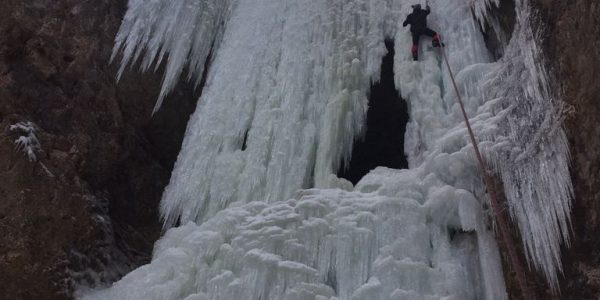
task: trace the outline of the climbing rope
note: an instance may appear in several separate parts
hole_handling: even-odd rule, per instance
[[[490,201],[500,233],[502,239],[507,248],[512,266],[515,273],[522,293],[523,299],[529,300],[534,299],[525,279],[524,271],[515,247],[510,238],[507,222],[497,201],[496,192],[493,182],[481,154],[467,115],[464,106],[463,102],[447,57],[444,45],[440,39],[441,44],[440,48],[450,76],[462,113],[465,122],[467,127],[471,143],[472,143],[483,179],[490,197]]]

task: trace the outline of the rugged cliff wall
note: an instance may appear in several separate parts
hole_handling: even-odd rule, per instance
[[[549,59],[549,63],[555,72],[566,102],[574,109],[566,121],[566,129],[570,141],[572,157],[572,176],[576,196],[574,204],[572,248],[564,250],[564,262],[565,272],[562,287],[562,299],[598,299],[600,292],[600,240],[598,236],[600,229],[600,105],[599,97],[600,93],[600,19],[600,2],[592,0],[549,1],[539,0],[537,2],[545,30],[544,35],[544,47]]]
[[[90,1],[72,0],[57,1],[40,0],[32,1],[4,0],[0,3],[0,183],[0,299],[64,299],[72,290],[73,279],[95,282],[118,277],[121,272],[148,259],[154,242],[160,232],[157,211],[158,202],[179,149],[189,114],[194,109],[197,96],[189,86],[181,85],[176,90],[163,108],[154,119],[150,117],[160,84],[160,75],[127,74],[118,85],[115,81],[115,67],[108,64],[114,37],[126,7],[126,0],[113,1],[109,0]],[[14,141],[25,133],[20,130],[10,130],[9,125],[24,121],[34,122],[42,151],[36,151],[37,161],[32,162],[15,146]]]

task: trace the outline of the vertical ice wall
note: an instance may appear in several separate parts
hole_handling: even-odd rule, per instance
[[[228,20],[219,49],[216,53],[203,95],[188,127],[186,137],[169,185],[164,194],[161,210],[169,226],[179,219],[183,222],[205,220],[235,201],[245,203],[258,200],[275,201],[289,196],[294,191],[302,188],[338,186],[342,182],[334,175],[342,161],[349,159],[353,139],[362,132],[367,108],[366,94],[371,78],[378,74],[380,61],[384,51],[384,21],[391,7],[380,1],[315,1],[245,0],[236,2]]]
[[[148,298],[230,299],[248,296],[252,299],[437,299],[503,299],[505,295],[497,251],[480,204],[486,199],[461,117],[438,51],[422,41],[420,62],[413,62],[409,52],[411,40],[407,29],[400,26],[414,1],[394,0],[303,0],[157,1],[132,1],[115,48],[125,47],[123,66],[143,55],[143,68],[149,68],[154,60],[167,58],[164,93],[188,64],[192,76],[201,74],[204,61],[214,43],[214,57],[203,94],[189,124],[183,146],[170,183],[165,192],[161,209],[168,227],[180,220],[185,226],[169,230],[156,247],[153,262],[131,273],[111,289],[95,294],[99,298]],[[486,5],[494,1],[431,0],[430,26],[443,33],[448,45],[447,49],[478,138],[485,141],[482,146],[507,185],[508,200],[533,262],[545,270],[550,281],[559,265],[560,230],[568,219],[570,183],[568,177],[550,178],[554,171],[565,176],[567,156],[561,129],[555,121],[543,70],[534,61],[536,48],[525,40],[530,29],[526,3],[519,1],[518,25],[503,62],[491,62],[474,15],[485,18]],[[349,159],[353,139],[361,135],[367,108],[366,93],[371,80],[377,80],[386,37],[396,38],[395,81],[403,97],[409,102],[411,119],[406,134],[410,170],[398,172],[381,168],[364,178],[352,192],[352,185],[334,176],[340,164]],[[318,187],[288,200],[298,189]],[[526,111],[536,117],[524,120]],[[554,184],[554,190],[546,189],[548,183]],[[324,188],[343,188],[349,192]]]
[[[558,289],[558,273],[562,270],[560,248],[564,240],[568,245],[570,211],[573,194],[569,171],[569,153],[567,139],[561,127],[561,103],[550,85],[542,53],[537,43],[541,37],[531,29],[535,18],[528,1],[516,0],[515,4],[516,14],[515,28],[510,41],[504,47],[505,54],[499,62],[491,63],[475,19],[465,17],[464,6],[437,1],[431,1],[436,7],[432,15],[432,27],[439,27],[448,44],[446,50],[466,105],[466,109],[489,163],[504,184],[507,203],[512,217],[520,230],[527,258],[537,269],[541,270],[553,289]],[[417,73],[429,74],[423,77],[414,77],[415,72],[407,72],[413,65],[396,64],[396,71],[399,75],[397,84],[403,96],[411,101],[411,121],[408,125],[406,151],[409,156],[411,166],[419,166],[432,151],[454,152],[459,147],[468,146],[465,128],[459,123],[460,113],[454,92],[450,87],[447,69],[440,73],[422,71],[435,67],[435,61],[426,56]],[[472,1],[471,6],[478,22],[490,21],[492,26],[499,26],[494,16],[488,16],[491,5],[497,5],[498,1]],[[437,74],[443,76],[441,91],[436,89]],[[443,101],[436,101],[439,93],[443,93]],[[406,41],[407,37],[402,35],[397,39]],[[495,28],[496,32],[502,33],[502,28]]]

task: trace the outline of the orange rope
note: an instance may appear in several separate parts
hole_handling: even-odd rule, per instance
[[[503,241],[507,248],[513,269],[514,269],[522,293],[523,299],[528,300],[534,299],[532,294],[526,282],[524,270],[520,261],[515,247],[511,240],[506,219],[502,213],[496,197],[496,192],[491,178],[481,154],[467,115],[452,71],[442,42],[440,37],[440,47],[447,67],[450,75],[451,79],[468,131],[471,142],[474,148],[481,172],[490,197],[490,201],[499,229]]]

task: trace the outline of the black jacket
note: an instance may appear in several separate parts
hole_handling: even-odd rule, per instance
[[[411,26],[411,33],[418,33],[422,32],[426,27],[427,29],[427,21],[426,17],[430,12],[430,8],[427,6],[425,10],[421,9],[414,9],[412,13],[408,15],[406,19],[403,24],[404,27],[408,25],[409,23]]]

